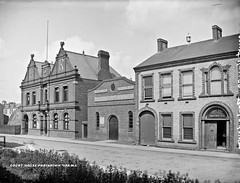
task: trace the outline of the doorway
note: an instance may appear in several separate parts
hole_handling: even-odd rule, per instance
[[[152,112],[148,111],[145,111],[140,114],[140,143],[143,145],[154,145],[155,143],[155,118]]]
[[[118,140],[118,120],[116,116],[111,116],[109,120],[109,140]]]
[[[28,121],[29,119],[27,114],[25,114],[24,117],[24,126],[25,132],[24,130],[25,134],[28,134]]]

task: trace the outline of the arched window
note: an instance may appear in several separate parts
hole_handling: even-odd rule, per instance
[[[33,121],[32,119],[33,123],[33,128],[37,128],[37,118],[36,114],[33,114]]]
[[[69,115],[70,114],[66,113],[64,115],[64,128],[65,130],[69,130]]]
[[[100,124],[100,119],[99,114],[100,113],[96,112],[96,128],[98,131]]]
[[[55,112],[54,117],[53,124],[54,122],[53,127],[54,129],[58,129],[58,114],[56,113]]]
[[[133,113],[134,112],[130,111],[128,113],[129,122],[128,127],[129,125],[129,131],[133,131]]]
[[[222,92],[221,87],[222,89],[222,81],[220,68],[218,66],[214,66],[210,71],[210,84],[211,94],[221,94]]]

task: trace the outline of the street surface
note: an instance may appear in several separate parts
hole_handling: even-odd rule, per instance
[[[15,136],[11,135],[6,137],[7,144],[17,146],[17,148],[45,149],[49,150],[51,149],[58,150],[67,150],[71,154],[77,154],[80,159],[85,158],[90,162],[95,161],[98,165],[105,166],[113,165],[114,166],[126,168],[129,170],[139,170],[143,171],[147,170],[148,174],[154,174],[157,172],[165,170],[167,171],[171,170],[176,173],[180,170],[180,173],[188,173],[190,178],[198,178],[202,182],[205,180],[209,180],[213,183],[217,178],[224,182],[231,182],[240,181],[240,157],[238,154],[206,152],[190,151],[170,149],[165,149],[153,147],[138,146],[118,144],[110,141],[104,141],[92,142],[77,140],[66,140],[62,138],[55,138],[55,141],[49,140],[49,137],[44,137],[41,139],[30,139],[35,137],[34,136],[28,137],[22,135],[20,136]],[[18,146],[23,145],[25,146]]]

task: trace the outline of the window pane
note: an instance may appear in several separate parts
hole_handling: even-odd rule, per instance
[[[227,72],[225,70],[224,75],[224,92],[226,95],[227,91]]]
[[[187,71],[189,72],[182,72],[182,84],[192,84],[193,82],[193,72],[191,71]]]
[[[171,88],[169,87],[167,88],[162,88],[162,97],[171,97]]]
[[[152,76],[146,76],[148,77],[144,77],[144,85],[147,86],[152,86]]]
[[[152,88],[148,88],[146,89],[145,90],[145,98],[152,98]]]
[[[165,126],[170,127],[171,127],[171,115],[163,115],[163,126],[167,127]]]
[[[162,82],[163,86],[165,84],[171,84],[171,75],[169,74],[166,74],[162,75]]]
[[[182,87],[183,97],[192,96],[193,96],[193,86],[191,85],[189,86],[184,86]]]
[[[193,125],[193,115],[191,114],[184,114],[183,117],[183,127],[192,127]]]
[[[192,140],[193,138],[193,128],[184,128],[183,131],[183,138],[188,140]]]
[[[211,80],[221,80],[221,73],[219,67],[213,67],[211,70]]]
[[[211,81],[211,94],[221,94],[221,81]]]
[[[163,138],[171,138],[171,127],[163,127]]]

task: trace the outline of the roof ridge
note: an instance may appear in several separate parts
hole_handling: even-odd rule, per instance
[[[78,53],[76,52],[64,50],[67,52],[70,52],[71,53],[80,55],[85,56],[96,58],[98,58],[98,57],[90,55]]]

